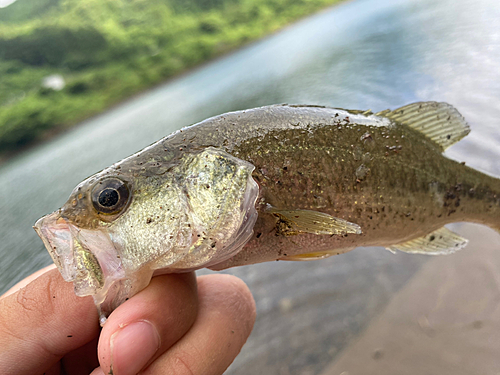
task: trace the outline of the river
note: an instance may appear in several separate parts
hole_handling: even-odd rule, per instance
[[[75,185],[86,177],[136,151],[179,128],[224,112],[276,103],[317,104],[345,108],[381,110],[401,106],[410,102],[430,100],[449,102],[458,108],[471,125],[471,134],[448,150],[446,155],[493,175],[500,175],[500,133],[497,129],[500,111],[500,7],[496,0],[353,0],[327,10],[294,24],[271,36],[212,62],[126,102],[11,160],[0,167],[0,292],[5,291],[16,282],[50,262],[50,258],[31,227],[37,218],[58,208]],[[284,262],[251,266],[227,271],[245,279],[255,296],[259,313],[255,329],[243,351],[227,373],[233,374],[319,374],[368,329],[372,321],[383,312],[393,298],[430,261],[427,257],[399,254],[395,256],[382,249],[358,249],[345,255],[317,262]]]

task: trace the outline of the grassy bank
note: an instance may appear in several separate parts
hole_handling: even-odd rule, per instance
[[[0,154],[11,152],[101,111],[123,99],[198,64],[272,32],[302,17],[342,0],[68,0],[20,0],[0,10]],[[58,90],[41,85],[43,78],[55,74],[62,75],[65,87]]]

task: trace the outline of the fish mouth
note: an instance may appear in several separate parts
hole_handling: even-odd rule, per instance
[[[101,325],[105,322],[110,313],[118,306],[146,286],[151,278],[153,272],[148,269],[130,274],[123,266],[120,254],[114,245],[109,234],[105,231],[90,229],[82,229],[73,224],[58,211],[38,219],[33,227],[43,242],[65,281],[73,282],[76,295],[81,297],[91,295],[98,309]]]
[[[33,227],[37,234],[42,240],[52,259],[56,265],[65,281],[71,282],[76,279],[76,270],[74,266],[74,259],[72,249],[72,239],[70,225],[67,220],[62,217],[58,212],[54,212],[39,219]]]
[[[97,298],[103,298],[109,288],[109,284],[118,279],[124,278],[125,274],[120,257],[107,232],[96,230],[78,228],[57,211],[39,219],[33,227],[42,240],[65,281],[74,283],[75,293],[79,296],[91,295]]]

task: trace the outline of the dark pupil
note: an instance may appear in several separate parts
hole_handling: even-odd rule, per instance
[[[119,199],[119,195],[117,191],[115,189],[107,188],[106,188],[99,194],[98,201],[101,206],[106,207],[111,207],[117,204]]]

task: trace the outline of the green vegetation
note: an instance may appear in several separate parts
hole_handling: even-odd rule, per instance
[[[11,151],[71,125],[137,92],[160,82],[188,68],[263,36],[299,18],[341,0],[19,0],[11,5],[0,10],[0,152]],[[62,90],[56,90],[42,85],[43,78],[53,74],[62,75],[66,84]]]

